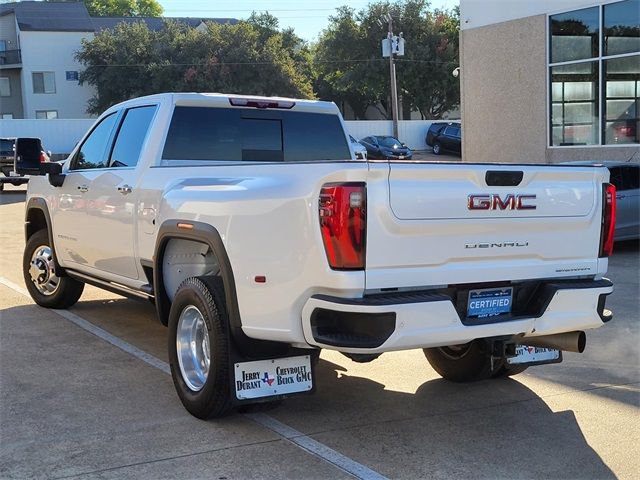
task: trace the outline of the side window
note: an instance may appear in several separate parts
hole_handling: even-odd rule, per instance
[[[615,186],[617,191],[623,190],[625,188],[623,187],[622,168],[620,167],[611,167],[610,170],[610,182]]]
[[[627,190],[640,189],[640,166],[628,166],[623,168],[623,189]]]
[[[84,169],[105,168],[107,165],[106,156],[107,158],[107,147],[115,122],[117,115],[114,112],[101,120],[101,121],[84,141],[76,155],[72,164],[72,169]]]
[[[134,167],[138,162],[142,147],[154,115],[156,110],[156,106],[133,107],[127,110],[119,128],[118,132],[110,158],[109,167]]]
[[[445,135],[454,136],[454,127],[447,126],[449,127],[446,127],[443,133]]]

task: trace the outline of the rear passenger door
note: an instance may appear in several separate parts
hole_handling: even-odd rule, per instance
[[[89,265],[99,271],[132,279],[139,278],[139,267],[135,254],[135,236],[137,200],[138,196],[137,187],[141,171],[139,162],[149,129],[157,108],[156,105],[130,107],[121,112],[113,140],[105,155],[106,168],[92,173],[86,196],[86,214],[83,223],[87,243],[86,258]]]

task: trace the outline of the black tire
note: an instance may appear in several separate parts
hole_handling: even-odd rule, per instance
[[[43,307],[57,309],[63,309],[68,308],[76,303],[81,296],[84,288],[84,283],[63,275],[57,277],[58,281],[57,286],[51,293],[45,294],[41,292],[32,278],[30,271],[32,265],[31,261],[36,250],[44,246],[48,247],[52,253],[53,251],[47,230],[43,229],[38,231],[29,238],[26,244],[23,256],[23,275],[26,287],[33,300],[39,305]],[[50,260],[52,263],[52,256]]]
[[[500,378],[513,376],[521,373],[525,371],[528,367],[527,365],[518,365],[510,366],[504,365],[498,369],[492,376],[492,378]]]
[[[229,377],[229,351],[228,324],[223,283],[219,277],[192,277],[185,280],[180,286],[171,305],[168,324],[169,331],[168,340],[168,348],[170,367],[174,385],[181,401],[187,411],[197,418],[208,419],[220,417],[228,413],[231,407],[231,391]],[[189,306],[194,306],[198,309],[205,321],[210,348],[210,363],[207,376],[200,390],[195,391],[189,387],[181,371],[176,342],[178,325],[181,314]]]
[[[502,367],[501,363],[492,366],[490,353],[489,353],[485,343],[479,340],[475,340],[467,344],[457,346],[430,348],[423,349],[425,356],[435,371],[441,376],[447,380],[463,383],[484,380],[490,378]]]
[[[435,142],[432,148],[434,156],[435,155],[440,155],[441,153],[441,146],[439,142]]]

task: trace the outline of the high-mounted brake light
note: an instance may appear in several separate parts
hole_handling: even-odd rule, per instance
[[[265,100],[261,99],[241,98],[236,98],[229,98],[229,103],[233,106],[250,107],[262,109],[270,108],[289,109],[293,108],[295,106],[295,102],[291,101],[279,100]]]
[[[365,268],[366,238],[366,187],[364,183],[345,183],[341,184],[327,184],[322,187],[319,200],[319,217],[322,237],[328,261],[331,268],[337,270],[361,270]]]
[[[601,233],[600,252],[600,257],[607,257],[611,255],[613,251],[615,226],[616,220],[616,189],[614,185],[607,183],[603,185],[603,209]]]

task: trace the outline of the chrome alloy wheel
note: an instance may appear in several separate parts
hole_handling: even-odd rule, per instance
[[[210,363],[210,348],[208,330],[203,316],[199,309],[192,305],[187,305],[181,313],[178,322],[176,338],[176,344],[178,361],[182,377],[185,382],[190,389],[195,392],[200,391],[206,382],[209,371]]]
[[[60,279],[55,273],[55,267],[52,255],[52,251],[50,247],[46,245],[42,245],[35,249],[30,262],[29,272],[30,278],[40,293],[44,295],[49,296],[55,293],[60,283]]]

